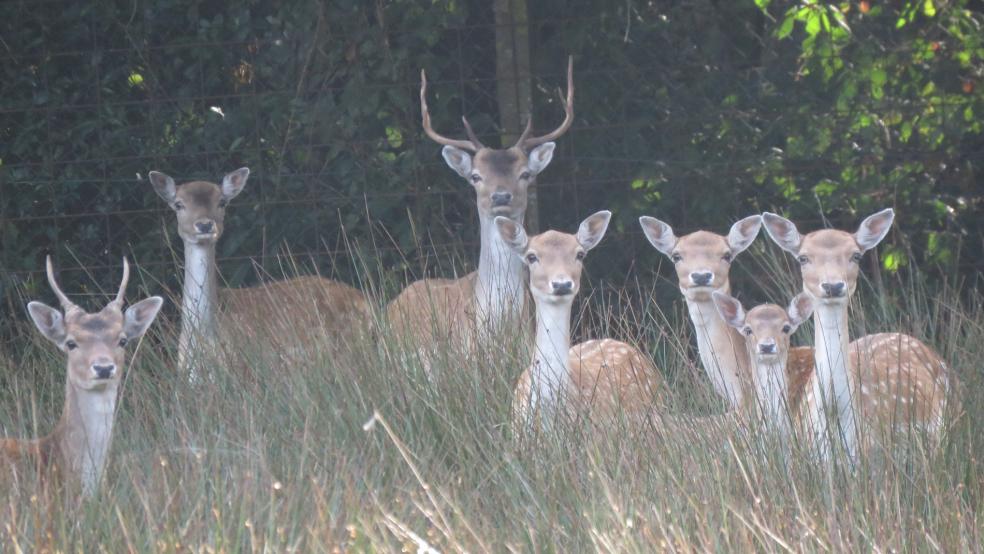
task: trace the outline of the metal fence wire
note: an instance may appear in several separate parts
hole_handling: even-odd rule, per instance
[[[218,182],[223,174],[245,165],[252,170],[245,191],[232,202],[217,258],[226,282],[237,287],[282,272],[284,253],[292,254],[304,268],[352,282],[386,275],[394,288],[411,277],[464,271],[476,263],[477,234],[473,191],[441,159],[440,148],[421,133],[418,71],[428,69],[430,112],[440,133],[464,136],[459,117],[466,115],[487,144],[509,143],[531,110],[537,130],[550,129],[564,117],[555,91],[564,87],[566,55],[575,56],[575,123],[559,142],[554,160],[538,180],[531,225],[572,230],[582,218],[601,208],[613,209],[617,218],[592,267],[594,277],[617,283],[651,274],[659,258],[644,242],[635,218],[655,214],[684,232],[706,227],[723,233],[736,218],[765,209],[784,210],[806,228],[855,226],[865,211],[892,204],[901,212],[890,250],[928,260],[927,244],[946,244],[952,256],[934,260],[972,273],[980,270],[958,252],[981,250],[980,227],[969,224],[982,209],[972,183],[981,159],[981,131],[968,120],[968,110],[984,110],[977,92],[924,98],[901,88],[842,104],[808,75],[795,43],[774,38],[773,21],[750,2],[723,7],[716,3],[504,2],[253,2],[242,6],[184,0],[79,3],[62,0],[0,1],[0,288],[5,317],[23,318],[20,296],[50,298],[43,281],[44,255],[52,253],[66,290],[93,295],[112,288],[124,254],[140,266],[144,288],[178,290],[180,248],[172,214],[147,181],[148,170],[161,170],[181,181],[203,179]],[[919,47],[916,38],[891,34],[874,23],[855,32],[879,43],[887,63],[903,64]],[[941,140],[898,140],[903,123],[931,112]],[[817,126],[841,132],[796,153],[791,140],[814,141]],[[882,119],[870,129],[857,127],[865,117]]]

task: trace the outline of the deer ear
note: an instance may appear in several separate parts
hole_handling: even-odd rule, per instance
[[[758,235],[762,224],[762,219],[761,215],[753,215],[745,218],[735,223],[731,228],[727,236],[727,242],[734,256],[748,248]]]
[[[643,231],[648,241],[659,251],[665,255],[670,256],[679,239],[674,234],[672,228],[667,224],[655,218],[647,216],[641,216],[639,221]]]
[[[242,191],[246,184],[250,171],[247,167],[243,167],[226,175],[223,179],[221,188],[223,197],[227,201],[232,199],[238,195]]]
[[[535,175],[539,174],[548,166],[552,159],[556,144],[553,142],[547,142],[536,147],[530,151],[528,158],[528,169]]]
[[[158,314],[163,304],[163,298],[156,296],[146,299],[130,306],[124,314],[124,330],[125,336],[129,339],[137,338],[143,335],[152,323]]]
[[[148,177],[158,195],[166,201],[170,205],[175,201],[176,195],[176,185],[174,180],[169,176],[163,173],[156,171],[150,171]]]
[[[508,218],[501,216],[497,216],[494,221],[500,235],[505,243],[515,252],[521,255],[525,252],[528,245],[529,240],[523,226]]]
[[[465,179],[470,179],[472,168],[472,157],[465,151],[453,146],[444,146],[442,149],[442,155],[448,166]]]
[[[740,328],[744,326],[745,320],[745,312],[740,302],[736,299],[727,294],[715,291],[711,294],[718,312],[724,321],[733,327]]]
[[[794,327],[798,327],[811,316],[815,308],[816,300],[812,295],[806,292],[802,292],[795,297],[791,301],[787,311],[791,323]]]
[[[604,236],[610,223],[611,216],[611,212],[606,210],[602,210],[586,218],[580,225],[576,235],[578,243],[586,250],[590,250],[597,246]]]
[[[766,212],[762,214],[763,222],[767,233],[775,243],[785,250],[795,255],[798,254],[802,238],[795,225],[789,220],[773,213]]]
[[[36,301],[31,301],[27,306],[28,311],[31,318],[38,330],[49,340],[55,344],[60,346],[66,337],[67,333],[63,314],[58,310]]]
[[[890,207],[866,218],[861,224],[858,230],[855,234],[855,239],[860,247],[865,251],[869,250],[882,241],[889,231],[894,220],[894,210]]]

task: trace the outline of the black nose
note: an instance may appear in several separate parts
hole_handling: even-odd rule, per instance
[[[826,296],[831,297],[839,297],[843,296],[847,285],[843,282],[829,283],[821,283],[821,287],[826,295]]]
[[[491,198],[493,206],[494,207],[508,206],[512,199],[512,193],[499,191],[491,194]]]
[[[215,226],[213,221],[204,221],[202,222],[196,222],[195,224],[196,230],[200,233],[209,233],[213,232]]]
[[[559,282],[554,280],[551,284],[555,295],[567,295],[572,293],[573,289],[573,281],[565,281]]]
[[[696,273],[691,273],[691,278],[695,285],[700,286],[706,286],[710,284],[713,278],[713,273],[709,272],[704,272],[700,273],[694,272]]]
[[[111,378],[112,374],[115,369],[115,365],[93,365],[92,368],[95,372],[99,379],[107,379]]]
[[[759,352],[763,354],[772,354],[776,353],[776,344],[771,343],[769,344],[759,344]]]

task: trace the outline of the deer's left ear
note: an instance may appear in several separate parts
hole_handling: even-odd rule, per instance
[[[586,250],[591,250],[601,241],[606,232],[612,215],[610,211],[604,210],[596,213],[588,217],[580,224],[576,237],[579,244]]]
[[[225,200],[230,200],[239,194],[244,188],[249,175],[250,171],[246,166],[226,175],[223,179],[222,186],[222,193]]]
[[[758,235],[762,224],[762,219],[761,215],[754,215],[745,218],[735,223],[731,228],[727,236],[727,242],[734,256],[748,248]]]
[[[855,234],[855,239],[864,252],[869,250],[882,241],[889,231],[894,220],[894,209],[888,208],[866,218],[861,224],[858,230]]]
[[[554,142],[547,142],[538,146],[531,150],[528,156],[528,168],[535,176],[543,171],[550,163],[556,146]]]
[[[33,322],[40,332],[49,340],[55,344],[60,346],[65,339],[67,333],[63,314],[58,310],[40,302],[32,301],[27,306],[29,314]]]
[[[493,220],[503,241],[515,252],[521,255],[525,252],[529,242],[528,236],[522,226],[509,218],[501,216],[498,216]]]
[[[790,322],[794,327],[798,327],[811,316],[815,308],[816,300],[812,295],[806,292],[802,292],[795,297],[791,301],[787,311]]]
[[[161,297],[154,296],[132,305],[128,308],[124,314],[124,331],[125,335],[128,339],[132,339],[142,336],[152,323],[158,314],[164,301]]]
[[[740,328],[744,326],[745,320],[745,313],[741,304],[738,300],[725,293],[714,291],[711,295],[716,308],[724,321],[733,327]]]

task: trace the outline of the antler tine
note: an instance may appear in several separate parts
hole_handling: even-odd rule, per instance
[[[469,139],[476,147],[478,149],[484,148],[484,146],[479,139],[478,139],[466,117],[467,116],[462,115],[462,121]]]
[[[565,103],[565,118],[559,127],[549,134],[537,137],[526,138],[522,137],[516,145],[525,148],[529,148],[558,138],[564,134],[570,127],[573,121],[573,99],[574,95],[573,78],[573,56],[569,56],[567,75],[567,93]]]
[[[123,303],[126,289],[130,274],[130,268],[125,255],[123,258],[123,275],[121,284],[115,299],[111,302],[121,308]]]
[[[469,141],[452,139],[439,134],[433,130],[427,105],[426,98],[426,90],[427,84],[425,71],[421,69],[421,82],[420,99],[421,105],[422,123],[425,133],[433,140],[437,143],[464,149],[476,152],[482,147],[480,143]]]
[[[532,131],[532,114],[528,115],[526,125],[524,130],[517,141],[516,146],[522,147]]]
[[[80,308],[67,297],[60,288],[55,278],[50,254],[46,258],[46,271],[49,284],[63,308],[67,312],[73,310],[80,310]]]

